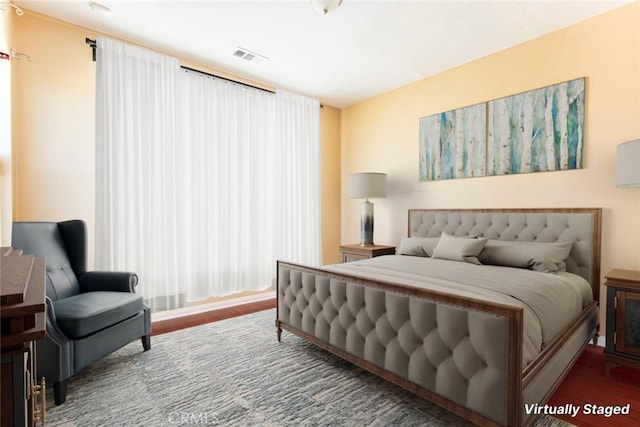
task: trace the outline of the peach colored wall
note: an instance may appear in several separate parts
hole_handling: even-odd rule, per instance
[[[321,127],[320,131],[322,144],[321,150],[322,174],[322,228],[323,264],[339,263],[340,229],[340,142],[340,110],[325,104],[321,111]]]
[[[95,64],[91,59],[91,50],[85,43],[85,38],[94,39],[98,35],[95,31],[66,23],[25,9],[25,14],[16,24],[16,49],[31,54],[32,61],[19,64],[14,86],[18,101],[14,105],[17,123],[13,141],[17,153],[13,160],[15,185],[14,198],[14,212],[17,220],[60,220],[80,217],[87,221],[89,232],[89,259],[91,265],[93,260],[95,163],[94,146]],[[321,115],[322,174],[323,258],[330,261],[337,260],[340,235],[340,186],[339,182],[340,150],[340,111],[326,105]],[[268,86],[238,77],[226,72],[183,60],[182,64],[268,88]]]
[[[640,5],[636,2],[562,30],[433,76],[344,109],[342,115],[342,243],[359,242],[359,201],[347,198],[346,182],[350,173],[364,171],[386,172],[388,176],[388,198],[375,200],[375,242],[381,244],[397,244],[407,232],[407,208],[593,207],[603,207],[602,268],[603,275],[612,267],[640,269],[640,190],[615,188],[616,144],[640,137]],[[419,183],[418,176],[419,119],[425,116],[570,80],[586,76],[585,158],[583,170],[576,170]]]
[[[89,259],[93,259],[94,199],[94,116],[95,64],[92,60],[90,48],[84,43],[85,37],[96,36],[83,29],[44,17],[26,10],[24,15],[15,22],[15,41],[17,50],[31,55],[31,62],[16,61],[14,87],[16,98],[14,109],[17,118],[13,141],[15,149],[14,168],[14,215],[16,220],[32,220],[57,221],[80,217],[87,221],[89,233]]]
[[[12,75],[11,71],[12,61],[1,59],[0,64],[0,246],[9,246],[11,242],[12,202],[12,169],[11,165],[12,151],[11,137],[12,133],[12,111],[11,106],[12,94],[11,87]],[[0,13],[0,52],[10,54],[13,49],[13,22],[16,15],[10,10],[9,13]]]

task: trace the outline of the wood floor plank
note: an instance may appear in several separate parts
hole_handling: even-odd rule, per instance
[[[276,308],[276,298],[266,300],[248,303],[236,306],[213,310],[201,313],[193,314],[171,319],[156,321],[152,323],[152,336],[174,331],[216,321],[223,320],[228,318],[240,316],[259,311]]]
[[[624,366],[612,369],[610,377],[606,377],[604,356],[602,347],[589,345],[585,350],[547,404],[552,405],[564,405],[569,403],[583,407],[587,405],[610,406],[631,405],[629,415],[614,415],[608,418],[602,415],[586,414],[581,410],[575,418],[568,416],[558,416],[556,417],[579,426],[593,427],[610,426],[640,426],[640,370]]]

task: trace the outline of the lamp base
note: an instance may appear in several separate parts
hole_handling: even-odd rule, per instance
[[[373,237],[374,220],[373,211],[373,203],[366,200],[362,202],[361,217],[361,237],[360,246],[374,246]]]

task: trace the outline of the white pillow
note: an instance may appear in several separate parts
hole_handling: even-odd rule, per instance
[[[436,246],[440,238],[438,237],[403,237],[397,252],[398,255],[406,255],[426,257],[431,257]]]
[[[535,271],[557,273],[555,272],[567,270],[565,261],[571,252],[573,241],[546,243],[522,241],[511,241],[489,240],[478,258],[482,264],[496,265],[530,269]]]
[[[479,255],[489,239],[480,238],[456,237],[443,233],[437,245],[434,250],[432,257],[436,259],[443,259],[466,262],[479,265],[481,264],[477,257]]]

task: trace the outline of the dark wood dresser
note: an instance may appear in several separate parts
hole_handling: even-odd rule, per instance
[[[1,426],[34,426],[45,421],[45,388],[44,381],[38,383],[35,377],[35,341],[45,337],[45,260],[31,255],[25,255],[20,251],[2,247],[0,251],[0,307],[1,387]]]

